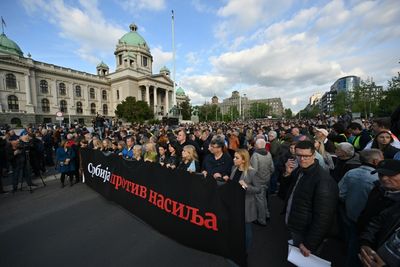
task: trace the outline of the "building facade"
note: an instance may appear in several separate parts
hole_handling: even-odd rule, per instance
[[[280,98],[258,99],[251,100],[245,95],[241,97],[238,91],[233,91],[231,97],[223,99],[222,103],[218,103],[218,99],[215,95],[210,101],[214,104],[218,104],[220,108],[223,115],[229,114],[231,107],[236,107],[240,115],[245,118],[249,117],[250,113],[250,109],[252,104],[263,103],[270,106],[272,109],[272,114],[265,114],[265,116],[272,115],[276,115],[280,117],[284,115],[284,110],[282,102]]]
[[[166,67],[162,68],[158,74],[153,74],[152,69],[153,58],[149,47],[143,37],[138,34],[136,24],[130,24],[130,31],[119,39],[114,53],[116,62],[116,70],[110,74],[108,65],[101,62],[96,68],[96,75],[76,70],[34,60],[30,56],[24,57],[23,53],[19,46],[4,34],[0,34],[0,123],[5,124],[52,123],[56,123],[56,113],[61,111],[65,122],[77,122],[89,125],[96,113],[109,118],[115,116],[116,106],[129,96],[134,97],[138,100],[146,101],[153,110],[156,117],[166,116],[174,104],[175,96],[173,89],[173,82],[170,77],[170,72]]]

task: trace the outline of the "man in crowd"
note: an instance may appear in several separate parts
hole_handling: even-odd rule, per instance
[[[316,139],[324,144],[325,150],[326,151],[331,154],[334,154],[336,148],[334,142],[328,139],[329,132],[326,129],[322,128],[315,128],[315,137]]]
[[[338,182],[340,181],[346,172],[352,169],[359,167],[361,164],[359,158],[359,154],[354,152],[354,148],[352,144],[345,142],[343,142],[338,144],[336,150],[336,154],[337,158],[336,165],[333,171],[333,178]]]
[[[360,262],[358,258],[359,247],[356,223],[361,212],[364,208],[370,192],[374,186],[374,182],[378,181],[378,174],[371,174],[375,169],[379,162],[384,159],[381,151],[377,149],[368,149],[360,152],[361,167],[356,168],[348,171],[344,176],[339,183],[339,196],[345,206],[341,205],[340,214],[342,224],[345,231],[345,239],[347,246],[347,251],[346,266],[352,267],[355,266],[360,266]]]
[[[332,226],[332,222],[335,216],[338,199],[338,188],[335,182],[326,171],[322,169],[315,158],[315,148],[313,142],[307,141],[300,141],[296,146],[296,155],[299,166],[297,169],[295,160],[289,159],[286,165],[286,170],[283,176],[281,186],[290,186],[286,198],[286,212],[285,221],[287,225],[294,243],[294,245],[298,246],[302,254],[307,257],[312,253],[319,254],[322,248],[323,242]]]
[[[354,137],[352,144],[354,147],[356,152],[358,152],[364,149],[369,142],[370,142],[372,138],[366,129],[363,129],[362,125],[356,122],[352,122],[348,127],[348,128]]]
[[[257,210],[257,219],[256,224],[263,226],[265,226],[268,219],[270,219],[270,214],[267,201],[267,196],[268,186],[271,175],[274,171],[274,166],[272,158],[270,153],[265,149],[266,141],[262,139],[258,139],[255,144],[255,149],[250,161],[252,166],[257,172],[256,177],[261,187],[261,192],[255,195]]]
[[[213,138],[210,144],[211,154],[207,155],[204,159],[202,166],[202,172],[204,176],[208,176],[213,178],[220,182],[224,182],[228,180],[230,175],[233,164],[232,159],[228,153],[224,152],[225,142],[223,138],[219,136]]]

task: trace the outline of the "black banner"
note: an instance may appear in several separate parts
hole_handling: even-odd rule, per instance
[[[238,183],[229,182],[222,186],[217,186],[216,180],[178,170],[171,170],[154,163],[144,162],[140,163],[123,160],[114,154],[106,155],[99,151],[82,149],[82,162],[84,170],[86,184],[109,200],[114,201],[125,208],[163,234],[187,246],[231,259],[241,266],[246,266],[245,253],[244,201],[245,193]]]

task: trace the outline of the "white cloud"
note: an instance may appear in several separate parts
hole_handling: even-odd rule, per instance
[[[132,13],[137,13],[138,10],[150,10],[157,11],[162,10],[165,8],[166,4],[165,5],[165,0],[121,0],[120,3],[124,9],[131,12]]]
[[[159,73],[159,71],[163,66],[167,66],[167,68],[169,68],[171,72],[171,78],[173,74],[172,75],[173,70],[172,70],[171,66],[168,66],[168,62],[169,64],[172,60],[173,55],[172,52],[169,52],[163,51],[161,47],[156,47],[152,49],[151,52],[152,53],[154,62],[153,63],[153,73]]]
[[[68,5],[61,0],[48,2],[40,0],[23,0],[22,3],[26,10],[33,15],[40,13],[47,17],[49,21],[60,28],[60,37],[71,40],[80,46],[75,52],[84,60],[94,64],[98,63],[101,59],[96,56],[114,50],[119,38],[128,31],[123,29],[119,26],[105,20],[101,12],[97,6],[97,1],[93,0],[80,0],[80,7],[73,7]]]

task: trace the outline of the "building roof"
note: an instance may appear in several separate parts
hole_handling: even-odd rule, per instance
[[[147,46],[147,44],[143,37],[139,34],[137,32],[137,27],[135,24],[131,24],[129,27],[131,31],[127,33],[119,39],[119,43],[125,43],[126,45],[137,46]]]
[[[160,72],[170,72],[170,70],[165,66],[163,66],[160,70]]]
[[[107,64],[105,64],[102,60],[97,66],[97,68],[109,68]]]
[[[181,96],[185,96],[185,93],[182,87],[180,87],[176,89],[176,95]]]
[[[19,46],[13,41],[7,37],[3,32],[0,36],[0,53],[4,53],[18,56],[22,57],[23,55],[23,53]]]

